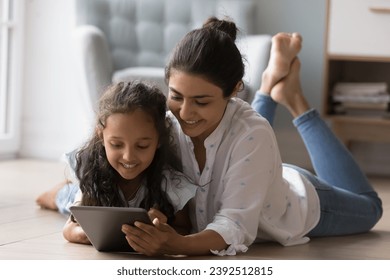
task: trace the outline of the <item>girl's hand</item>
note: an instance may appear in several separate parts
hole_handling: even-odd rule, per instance
[[[87,244],[91,244],[91,243],[83,230],[80,225],[76,222],[74,222],[69,218],[66,223],[63,229],[63,234],[64,238],[70,242],[75,243]]]
[[[178,249],[174,247],[179,243],[177,241],[183,237],[176,232],[173,228],[166,223],[162,223],[158,218],[153,218],[153,225],[149,225],[139,222],[135,222],[134,226],[126,225],[126,224],[122,226],[122,231],[126,236],[126,238],[130,246],[137,252],[144,254],[148,256],[157,256],[167,254],[178,254]]]

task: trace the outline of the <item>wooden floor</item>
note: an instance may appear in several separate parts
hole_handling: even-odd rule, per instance
[[[60,214],[53,211],[40,209],[35,203],[35,197],[39,194],[64,178],[66,173],[64,163],[30,160],[14,160],[12,161],[0,161],[0,260],[30,260],[107,259],[115,260],[138,259],[145,259],[146,257],[134,254],[106,253],[97,252],[92,246],[67,243],[62,236],[62,228],[66,218]],[[373,182],[384,203],[384,216],[371,232],[364,234],[350,236],[319,238],[311,240],[308,244],[290,247],[283,247],[274,243],[258,244],[252,245],[247,253],[234,256],[223,257],[209,256],[184,259],[239,259],[302,260],[344,260],[377,259],[390,260],[390,178],[374,178]]]

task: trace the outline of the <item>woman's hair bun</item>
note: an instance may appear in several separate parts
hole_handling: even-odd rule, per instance
[[[238,29],[237,29],[236,25],[231,19],[227,18],[223,20],[221,20],[216,17],[210,17],[204,22],[203,27],[204,28],[216,29],[225,33],[229,35],[234,42],[236,39]]]

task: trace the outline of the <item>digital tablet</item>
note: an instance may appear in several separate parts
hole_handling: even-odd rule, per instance
[[[123,232],[121,230],[122,224],[128,224],[132,225],[136,220],[148,224],[152,224],[146,210],[141,208],[110,207],[88,206],[71,206],[70,208],[71,212],[84,231],[94,247],[99,251],[131,252],[133,250],[128,243]]]

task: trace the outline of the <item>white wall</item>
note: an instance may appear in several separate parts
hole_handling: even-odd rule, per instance
[[[301,61],[301,78],[303,90],[311,106],[321,111],[322,101],[324,44],[326,21],[326,0],[275,0],[271,1],[267,0],[258,0],[260,3],[258,12],[259,16],[257,21],[258,33],[265,33],[273,35],[279,32],[299,32],[303,37],[303,46],[299,57]],[[311,168],[310,160],[302,141],[291,122],[292,118],[285,108],[279,108],[275,120],[274,126],[282,156],[284,162],[296,164],[303,167]]]
[[[83,104],[79,100],[73,67],[72,46],[72,28],[74,23],[73,12],[73,1],[65,0],[33,0],[25,2],[25,35],[24,57],[25,59],[24,68],[22,116],[21,147],[20,156],[50,159],[58,159],[65,152],[81,144],[87,135],[89,128],[85,120]]]
[[[72,0],[31,0],[25,2],[26,8],[25,30],[26,38],[24,57],[25,61],[23,87],[23,103],[21,151],[20,156],[51,159],[58,159],[64,152],[74,148],[81,144],[89,134],[90,128],[87,119],[88,114],[77,88],[73,64],[72,47],[73,8],[74,4]],[[301,75],[303,88],[311,105],[320,110],[322,105],[321,97],[323,85],[323,66],[325,27],[326,0],[258,0],[261,4],[258,12],[257,33],[275,34],[280,31],[291,32],[300,32],[304,39],[302,52],[299,56],[302,63]],[[275,120],[275,130],[284,162],[294,163],[307,168],[311,167],[307,153],[301,140],[291,122],[291,116],[281,107]],[[369,156],[365,153],[368,149],[357,151],[358,159],[364,163],[364,168],[369,171],[377,170],[380,165],[388,159],[381,159],[379,165],[376,160],[381,151],[374,150]]]

